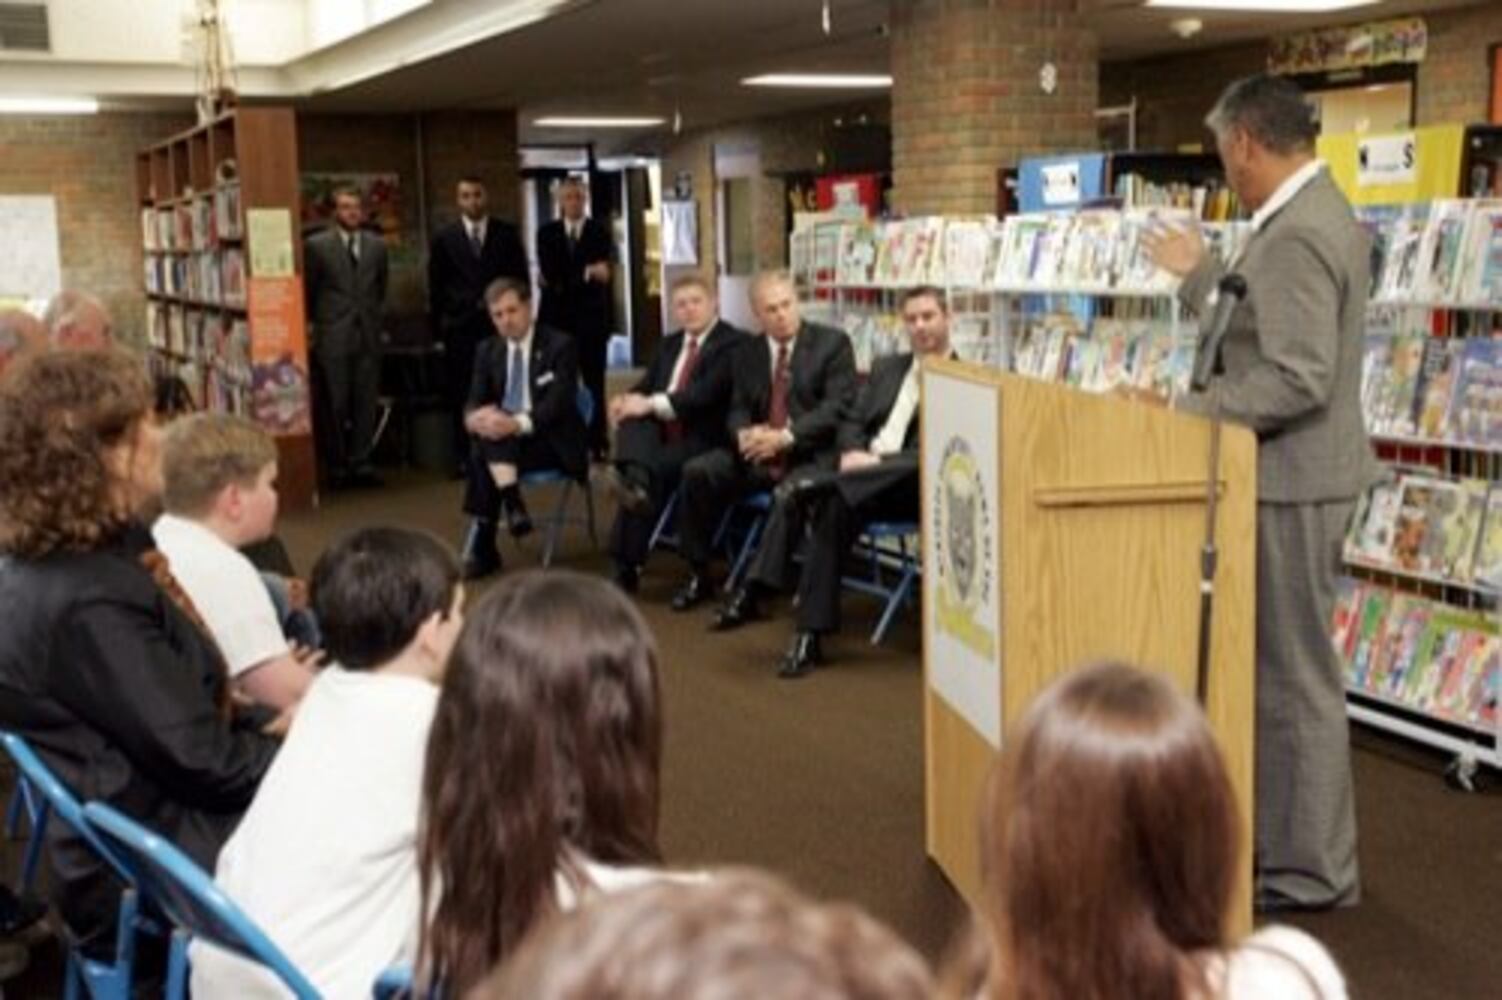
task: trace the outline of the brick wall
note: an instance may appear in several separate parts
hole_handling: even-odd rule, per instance
[[[1073,5],[1050,0],[894,0],[891,23],[894,209],[907,215],[994,212],[997,168],[1015,165],[1022,156],[1045,151],[1092,149],[1096,143],[1093,113],[1097,105],[1097,43]],[[1040,70],[1047,61],[1057,67],[1057,89],[1050,95],[1040,87]]]
[[[1417,115],[1419,124],[1437,124],[1455,122],[1469,124],[1485,122],[1488,111],[1490,84],[1489,48],[1502,42],[1502,4],[1490,0],[1482,6],[1428,16],[1429,40],[1426,61],[1420,67],[1418,78]]]
[[[143,313],[141,236],[135,190],[134,163],[136,151],[192,125],[191,118],[170,115],[102,114],[96,116],[58,117],[0,116],[0,194],[51,194],[56,198],[63,286],[88,291],[99,296],[110,309],[119,328],[126,337],[139,336]]]

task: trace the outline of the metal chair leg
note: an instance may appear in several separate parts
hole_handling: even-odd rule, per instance
[[[766,520],[766,515],[758,514],[751,524],[725,583],[725,590],[728,594],[738,587],[759,542]]]
[[[170,945],[165,993],[166,1000],[186,1000],[189,965],[187,952],[189,940],[187,933],[179,929],[173,932]]]
[[[549,569],[555,552],[558,538],[561,531],[567,510],[567,506],[573,481],[564,479],[560,497],[549,520],[541,566]]]

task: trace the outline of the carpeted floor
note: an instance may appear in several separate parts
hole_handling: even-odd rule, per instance
[[[664,847],[673,863],[688,866],[736,864],[769,867],[817,896],[854,900],[885,920],[930,956],[939,956],[964,918],[963,905],[923,853],[919,637],[914,615],[901,620],[880,649],[865,644],[876,604],[851,595],[845,635],[826,649],[837,662],[799,682],[780,682],[771,674],[789,632],[784,614],[725,637],[707,632],[708,610],[676,616],[665,605],[681,569],[671,554],[659,553],[650,565],[639,600],[662,646],[667,728],[662,822]],[[1451,1000],[1502,996],[1502,796],[1493,790],[1467,795],[1448,790],[1439,776],[1443,759],[1374,733],[1357,731],[1356,767],[1365,899],[1354,909],[1295,920],[1327,943],[1349,974],[1353,996],[1370,1000]],[[459,485],[414,477],[396,478],[383,490],[335,495],[317,512],[285,517],[280,531],[303,573],[329,539],[356,526],[385,523],[418,526],[457,540]],[[53,995],[55,955],[44,949],[34,959],[35,972],[5,989],[10,998]],[[569,537],[559,564],[589,571],[605,571],[606,562],[578,532]],[[504,548],[510,567],[535,564],[541,545],[534,539],[524,550]],[[601,539],[608,531],[608,510],[601,510]]]

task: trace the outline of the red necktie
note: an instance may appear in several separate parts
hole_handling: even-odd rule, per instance
[[[789,381],[787,344],[778,344],[770,398],[768,417],[768,423],[771,428],[781,430],[786,428],[788,421],[788,397]],[[780,480],[786,472],[785,456],[781,453],[767,465],[773,480]]]
[[[674,393],[682,392],[688,384],[697,361],[699,352],[698,338],[685,335],[685,345],[683,349],[683,361],[670,389]],[[684,435],[681,420],[675,419],[667,423],[665,428],[667,441],[680,441]]]

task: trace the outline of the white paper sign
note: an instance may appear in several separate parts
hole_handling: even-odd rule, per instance
[[[1358,160],[1357,183],[1360,187],[1377,186],[1413,182],[1416,178],[1417,155],[1415,134],[1411,133],[1364,138],[1358,141]]]
[[[698,239],[696,202],[689,201],[664,201],[661,205],[661,227],[660,231],[664,266],[696,266],[698,262]]]
[[[62,282],[55,198],[50,195],[21,195],[17,196],[0,196],[0,300],[48,300],[61,290]]]
[[[1081,198],[1080,165],[1076,162],[1045,165],[1041,168],[1043,203],[1050,206],[1073,205],[1079,203]]]
[[[996,748],[1001,746],[1000,524],[999,509],[998,396],[993,388],[925,371],[922,390],[924,567],[925,641],[928,682],[932,690]]]

